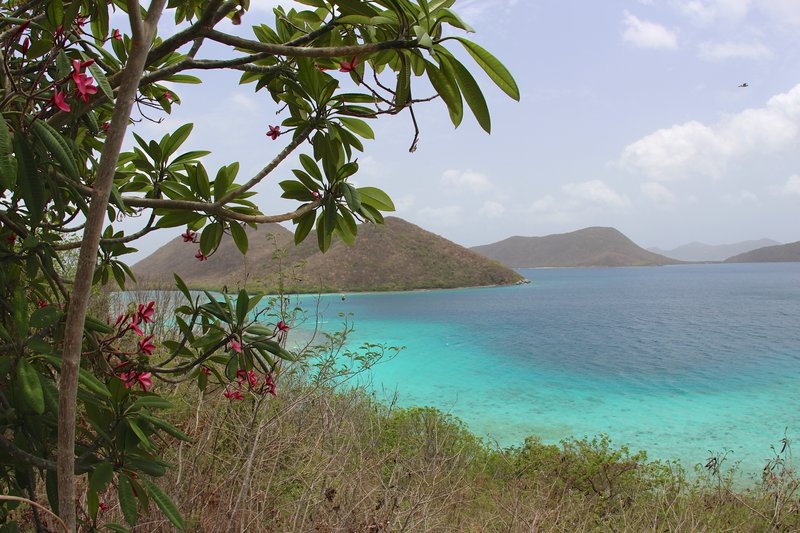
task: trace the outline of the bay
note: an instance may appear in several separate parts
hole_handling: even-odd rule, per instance
[[[349,345],[378,341],[405,348],[398,356],[373,368],[370,384],[383,399],[397,395],[399,405],[431,405],[461,418],[473,432],[502,446],[521,445],[527,435],[537,435],[550,444],[571,436],[581,438],[606,433],[614,445],[647,450],[650,459],[679,460],[688,468],[728,449],[728,465],[738,461],[744,474],[757,475],[784,434],[797,440],[800,428],[800,263],[776,264],[718,264],[636,268],[550,269],[519,270],[533,283],[524,286],[397,293],[377,293],[322,296],[319,303],[322,327],[333,332],[339,323],[338,313],[352,314],[356,328]],[[307,296],[306,305],[317,303]]]

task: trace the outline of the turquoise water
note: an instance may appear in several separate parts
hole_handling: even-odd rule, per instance
[[[731,449],[730,461],[740,461],[744,472],[759,473],[771,449],[786,433],[796,439],[800,431],[800,264],[754,264],[746,265],[694,265],[644,268],[520,270],[533,284],[524,286],[402,293],[334,295],[321,298],[323,328],[336,328],[338,312],[353,313],[356,329],[351,343],[380,342],[407,347],[395,358],[374,368],[372,378],[377,391],[388,398],[396,391],[401,405],[431,405],[460,417],[474,432],[504,445],[519,445],[531,433],[552,444],[567,436],[581,437],[607,433],[614,444],[647,450],[651,458],[681,460],[686,467],[704,461],[711,453]]]

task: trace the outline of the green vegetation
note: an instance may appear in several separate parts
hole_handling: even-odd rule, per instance
[[[444,532],[605,531],[796,531],[800,526],[797,479],[787,464],[773,463],[757,487],[735,491],[725,464],[698,468],[697,477],[690,479],[679,465],[647,461],[645,454],[612,447],[606,437],[584,440],[567,439],[559,445],[547,445],[532,436],[520,447],[498,449],[472,435],[459,420],[432,408],[401,408],[379,402],[361,388],[331,387],[323,372],[310,379],[284,374],[276,398],[229,401],[217,392],[201,392],[185,387],[174,390],[169,399],[179,407],[171,420],[193,439],[177,447],[165,445],[165,460],[173,466],[159,482],[165,491],[175,494],[175,502],[185,518],[187,531],[206,532],[239,531],[397,531]],[[156,531],[164,521],[157,513],[142,517],[140,531]],[[121,509],[112,502],[103,518],[120,519]],[[113,494],[100,494],[101,501],[114,502]],[[780,461],[789,457],[788,448],[775,457]]]

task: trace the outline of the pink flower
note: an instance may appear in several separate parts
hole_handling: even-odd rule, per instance
[[[278,322],[277,327],[279,331],[284,332],[288,332],[291,328],[282,320]]]
[[[146,306],[143,304],[139,304],[137,312],[138,317],[145,323],[153,322],[154,309],[155,301],[150,301]]]
[[[132,316],[131,324],[127,327],[126,331],[128,330],[132,330],[137,333],[138,336],[143,336],[143,332],[142,331],[138,326],[139,321],[139,317],[138,314],[136,314]]]
[[[152,334],[142,339],[138,343],[138,351],[147,355],[152,355],[156,347],[151,341],[153,337]]]
[[[198,250],[196,254],[195,253],[195,258],[199,261],[205,261],[209,258],[203,254],[201,250]]]
[[[250,388],[254,388],[258,386],[258,378],[254,370],[246,371],[240,368],[237,372],[237,382],[240,386],[246,382],[249,384]]]
[[[75,24],[79,27],[81,27],[85,25],[86,21],[86,17],[81,15],[78,15],[75,20]]]
[[[84,62],[77,59],[72,61],[73,71],[72,78],[76,86],[76,89],[82,100],[88,104],[89,96],[97,93],[97,87],[93,85],[93,79],[84,73],[81,73],[81,69],[92,64],[95,61],[91,60]]]
[[[146,393],[152,385],[152,374],[149,372],[139,372],[132,370],[133,371],[121,373],[119,377],[123,382],[126,389],[128,389],[137,384],[139,384]]]
[[[56,107],[65,112],[69,112],[72,110],[67,102],[66,102],[64,93],[56,90],[53,96],[53,102]]]
[[[205,366],[201,366],[200,370],[207,376],[211,376],[212,372],[209,368]]]
[[[311,191],[311,195],[316,199],[318,200],[321,199],[321,195],[319,192],[315,191]]]
[[[226,389],[224,393],[223,392],[224,397],[229,399],[238,400],[240,401],[244,399],[240,391],[230,391]]]
[[[44,308],[48,306],[49,305],[47,301],[45,300],[39,300],[37,303],[37,307],[40,308]]]
[[[99,504],[99,509],[102,511],[107,511],[109,508],[110,507],[106,504],[107,503],[101,502]]]
[[[185,243],[190,242],[195,242],[196,233],[192,231],[187,229],[181,236],[183,238],[183,242]]]
[[[106,121],[103,125],[102,128],[103,132],[107,134],[110,128],[110,122]]]
[[[339,71],[346,73],[352,72],[356,67],[358,59],[355,55],[351,61],[344,61],[340,62],[340,66]]]
[[[121,34],[119,29],[114,29],[112,34],[112,38],[118,41],[122,41],[123,38]]]
[[[230,342],[231,347],[234,351],[238,353],[242,353],[242,344],[234,339],[231,339]]]
[[[22,45],[21,53],[23,57],[26,56],[30,45],[30,40],[27,36],[25,38]]]
[[[265,134],[273,140],[275,140],[281,135],[281,131],[280,126],[275,126],[269,125],[269,131]]]
[[[163,96],[167,101],[171,101],[173,100],[173,96],[171,92],[169,91],[165,91]]]
[[[265,374],[264,387],[264,392],[268,393],[275,397],[276,397],[276,387],[271,374]]]

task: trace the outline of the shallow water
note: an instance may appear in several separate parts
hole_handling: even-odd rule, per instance
[[[460,417],[474,432],[505,445],[520,445],[526,435],[537,434],[546,442],[607,433],[614,444],[647,450],[650,458],[681,460],[686,467],[703,461],[712,453],[730,449],[729,461],[740,461],[743,472],[758,473],[785,431],[792,438],[800,433],[800,264],[751,264],[747,265],[692,265],[648,268],[520,270],[533,284],[503,288],[364,294],[322,296],[322,326],[333,330],[339,322],[338,312],[353,313],[356,329],[351,343],[382,342],[407,348],[395,358],[373,369],[375,388],[388,396],[397,391],[400,405],[432,405]]]

